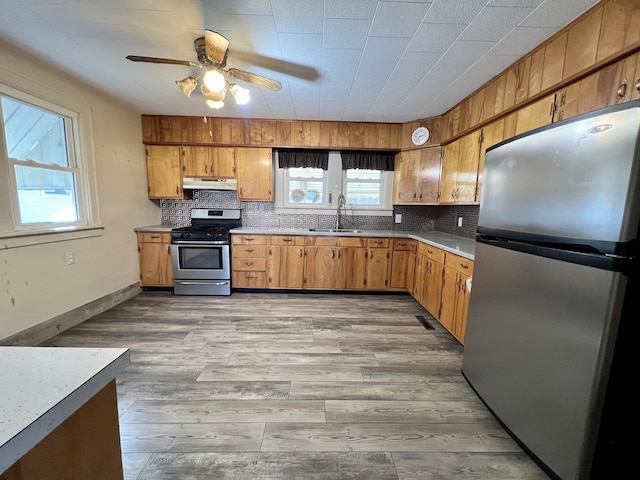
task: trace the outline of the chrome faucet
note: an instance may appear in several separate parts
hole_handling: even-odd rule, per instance
[[[336,220],[335,229],[340,229],[342,228],[341,221],[341,209],[344,209],[346,202],[346,200],[343,194],[341,193],[338,198],[337,201],[337,205]]]

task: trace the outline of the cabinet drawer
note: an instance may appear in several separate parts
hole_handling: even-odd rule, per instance
[[[234,271],[232,277],[232,288],[266,288],[266,272],[254,272]]]
[[[324,236],[320,237],[306,237],[305,245],[310,246],[332,246],[355,247],[365,247],[367,239],[362,237],[341,237]]]
[[[137,233],[139,242],[152,243],[170,243],[170,233],[142,232]]]
[[[387,238],[368,238],[367,241],[367,247],[372,248],[387,248],[389,245],[389,239]]]
[[[270,237],[270,245],[275,246],[304,246],[304,236],[281,236],[275,235]]]
[[[414,240],[398,239],[393,239],[393,250],[411,251],[411,252],[415,253],[416,249],[416,243]]]
[[[427,257],[438,262],[443,263],[445,262],[445,252],[440,249],[424,243],[420,243],[418,246],[418,250],[419,254],[425,255]]]
[[[266,271],[266,258],[236,258],[234,257],[232,261],[232,271]]]
[[[460,273],[471,276],[473,271],[473,261],[457,255],[451,254],[446,255],[446,261],[445,265],[450,268]]]
[[[232,234],[232,245],[266,245],[266,235],[244,235]]]
[[[256,245],[257,246],[249,245],[237,245],[232,247],[232,254],[233,258],[266,258],[266,246]]]

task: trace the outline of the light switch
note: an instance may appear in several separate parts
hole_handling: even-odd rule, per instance
[[[457,225],[458,227],[462,227],[463,225],[463,217],[458,217]]]
[[[400,213],[396,214],[395,215],[395,223],[400,224],[402,219],[402,214],[398,214]]]

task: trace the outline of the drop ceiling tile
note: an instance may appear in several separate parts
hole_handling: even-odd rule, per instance
[[[423,20],[424,23],[428,23],[465,24],[471,22],[486,4],[486,0],[435,0]]]
[[[340,99],[346,99],[349,95],[351,88],[348,86],[336,86],[322,85],[321,90],[321,98],[323,102],[327,99],[331,98]]]
[[[478,59],[480,57],[488,52],[495,44],[495,42],[485,41],[475,41],[457,40],[451,47],[439,60],[437,64],[446,65],[465,65],[469,66],[475,63]]]
[[[322,60],[322,35],[318,34],[302,34],[280,33],[278,37],[283,57],[288,61],[295,62],[313,64],[321,64]]]
[[[371,36],[389,37],[412,37],[420,24],[422,19],[431,4],[423,3],[393,2],[386,2],[380,1],[378,4],[371,28],[370,33]]]
[[[333,49],[323,48],[322,53],[322,68],[326,71],[336,70],[345,71],[356,71],[362,54],[363,50],[359,49]]]
[[[459,36],[465,28],[465,25],[459,24],[448,24],[422,23],[418,28],[411,41],[407,49],[408,51],[429,52],[445,52]]]
[[[333,0],[325,0],[324,5],[324,17],[327,18],[352,19],[372,19],[375,13],[378,0],[359,0],[355,1]]]
[[[336,19],[325,19],[324,24],[323,47],[331,49],[334,48],[346,48],[353,49],[364,48],[372,20]]]
[[[460,35],[460,39],[466,40],[499,41],[532,12],[533,8],[505,7],[485,7],[478,15]]]
[[[415,111],[415,107],[419,105],[425,105],[438,94],[442,91],[446,90],[468,67],[464,65],[446,65],[436,64],[431,70],[418,84],[415,89],[411,91],[399,106],[400,109],[408,111]]]
[[[270,0],[217,0],[214,2],[204,2],[211,10],[212,12],[225,13],[229,13],[245,15],[273,15],[273,12]],[[198,0],[198,3],[202,4],[202,1]]]
[[[346,86],[351,87],[356,75],[356,71],[324,70],[321,73],[320,81],[322,86]]]
[[[572,0],[570,3],[565,0],[546,0],[525,19],[521,22],[520,26],[533,27],[553,27],[560,28],[569,23],[583,12],[597,3],[597,0]]]
[[[322,33],[323,23],[323,0],[307,0],[303,1],[295,0],[271,0],[276,26],[278,32],[299,33]]]
[[[490,54],[501,55],[517,55],[521,56],[527,53],[557,31],[555,28],[546,28],[516,27],[491,49]]]

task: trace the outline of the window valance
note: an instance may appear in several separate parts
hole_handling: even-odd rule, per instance
[[[394,171],[394,164],[395,152],[365,151],[341,151],[342,165],[342,170],[353,169],[385,170]]]
[[[328,170],[328,164],[329,152],[325,150],[299,149],[277,149],[279,162],[279,168],[320,168],[324,170]]]

